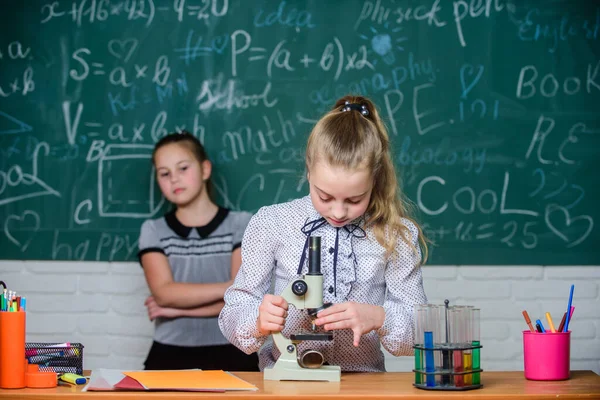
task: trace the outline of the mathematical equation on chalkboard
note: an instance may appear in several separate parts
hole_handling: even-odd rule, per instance
[[[254,211],[262,206],[300,197],[309,191],[303,171],[305,138],[317,119],[340,97],[351,92],[373,98],[390,133],[395,163],[403,178],[403,187],[415,206],[426,235],[433,240],[432,262],[453,263],[444,246],[491,246],[499,252],[514,249],[535,254],[549,248],[588,254],[598,237],[596,202],[600,194],[589,172],[599,145],[600,121],[593,106],[600,98],[600,7],[558,4],[533,7],[503,1],[481,2],[426,0],[416,3],[385,1],[348,2],[344,5],[278,1],[253,4],[228,0],[126,0],[45,1],[34,11],[20,10],[36,33],[0,28],[5,41],[0,43],[0,228],[0,241],[13,258],[36,256],[49,259],[124,260],[134,257],[140,224],[146,218],[158,218],[168,206],[153,181],[150,159],[154,143],[169,132],[187,130],[199,138],[209,151],[215,170],[212,178],[217,199],[224,207]],[[562,54],[571,61],[559,63],[555,55]],[[50,216],[44,203],[58,210]],[[133,173],[144,176],[136,185]]]

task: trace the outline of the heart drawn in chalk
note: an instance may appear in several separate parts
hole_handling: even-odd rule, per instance
[[[573,247],[579,244],[587,238],[593,228],[593,218],[587,215],[582,215],[572,218],[571,217],[567,208],[555,204],[551,204],[546,207],[545,216],[545,221],[550,230],[556,235],[564,241],[568,243],[567,248]],[[580,232],[580,230],[570,226],[576,223],[578,227],[582,225],[579,221],[587,222],[587,229],[574,238],[575,235],[571,234],[571,238],[564,233],[565,230]],[[563,218],[554,217],[550,217],[558,212]]]
[[[476,73],[474,66],[470,64],[464,64],[460,70],[460,78],[462,90],[461,98],[466,99],[469,93],[479,81],[484,71],[483,65],[478,65]],[[474,76],[471,82],[467,84],[467,80],[473,76]]]
[[[138,45],[138,40],[134,38],[130,38],[123,40],[113,39],[108,42],[108,49],[111,54],[117,58],[120,59],[124,57],[124,62],[128,61],[137,47]]]
[[[26,210],[21,216],[13,215],[8,216],[4,224],[4,232],[8,239],[17,246],[18,246],[23,253],[26,250],[36,233],[40,227],[40,219],[38,214],[30,210]],[[25,236],[22,240],[18,240],[14,235],[21,236]],[[27,233],[24,235],[17,235],[15,231]]]
[[[371,45],[374,51],[378,54],[382,56],[386,55],[392,48],[391,37],[387,34],[379,34],[374,36],[371,41]]]
[[[224,51],[228,44],[229,40],[229,35],[221,35],[223,36],[218,36],[212,39],[212,45],[215,51],[219,54],[223,54]]]

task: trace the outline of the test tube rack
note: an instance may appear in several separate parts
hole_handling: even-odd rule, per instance
[[[434,341],[432,333],[417,325],[422,322],[417,316],[415,323],[415,339],[417,343],[413,347],[415,351],[415,378],[414,387],[426,390],[462,391],[478,389],[483,386],[481,382],[480,351],[482,347],[479,340],[479,321],[478,308],[475,324],[472,319],[468,323],[470,334],[460,339],[468,339],[463,342],[456,341],[456,337],[452,338],[451,329],[449,325],[449,301],[445,300],[445,306],[422,305],[443,308],[443,315],[438,326],[442,331],[438,340]],[[468,309],[472,306],[462,306]]]

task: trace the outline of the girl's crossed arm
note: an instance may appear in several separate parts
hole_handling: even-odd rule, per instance
[[[153,320],[158,317],[170,318],[185,317],[211,317],[218,316],[224,304],[223,295],[212,302],[207,302],[198,307],[188,308],[183,308],[163,306],[158,303],[153,294],[146,299],[144,304],[147,308],[149,319]],[[232,253],[231,268],[231,276],[233,281],[239,269],[241,262],[241,248],[237,247]],[[150,287],[150,279],[145,271],[147,281]],[[228,281],[226,286],[230,286],[232,281]],[[200,288],[207,284],[197,284]]]
[[[141,261],[146,279],[152,295],[159,306],[171,308],[194,308],[210,304],[223,299],[224,291],[230,286],[231,281],[216,283],[191,283],[175,282],[173,278],[167,257],[163,254],[158,252],[150,252],[141,255]]]
[[[146,300],[144,304],[147,308],[148,316],[151,321],[159,317],[164,318],[195,317],[213,317],[219,314],[224,304],[223,299],[197,308],[186,309],[162,307],[157,304],[153,296],[149,296]]]

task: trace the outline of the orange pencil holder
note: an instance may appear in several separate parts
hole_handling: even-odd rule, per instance
[[[24,388],[26,384],[25,342],[26,320],[26,312],[21,311],[15,312],[0,312],[0,388],[9,389]]]

